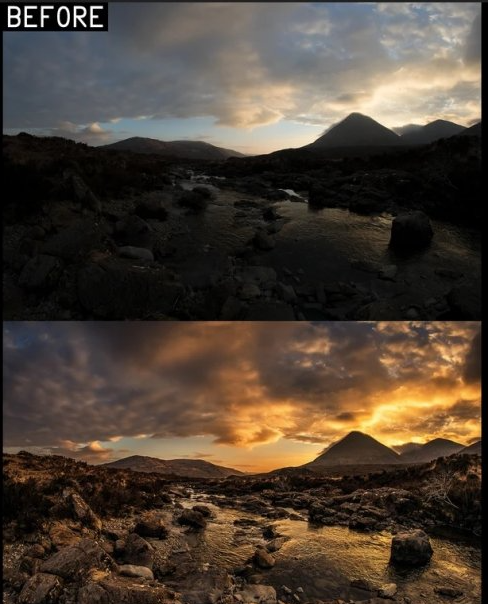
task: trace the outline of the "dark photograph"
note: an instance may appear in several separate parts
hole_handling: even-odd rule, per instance
[[[4,201],[4,318],[14,320],[160,319],[165,320],[480,320],[481,128],[481,3],[114,3],[109,6],[108,32],[5,32],[3,40],[4,96],[3,177],[9,193]]]

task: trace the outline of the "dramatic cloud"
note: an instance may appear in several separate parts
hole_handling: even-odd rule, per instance
[[[124,438],[157,439],[204,437],[223,447],[251,447],[279,442],[328,444],[353,429],[360,429],[391,445],[443,436],[466,442],[480,434],[479,324],[472,322],[409,323],[403,322],[381,323],[182,323],[144,322],[24,323],[4,323],[4,444],[8,447],[42,447],[95,461],[121,456],[120,450],[99,444]],[[186,455],[200,456],[192,444]]]
[[[91,142],[101,141],[96,124],[139,118],[151,119],[211,117],[216,125],[250,129],[282,120],[327,126],[354,110],[369,114],[391,127],[441,118],[467,123],[480,117],[480,78],[481,24],[479,3],[168,3],[116,3],[111,5],[109,33],[19,32],[4,34],[4,126],[9,129],[40,129],[49,132],[65,121],[74,125],[76,137]]]

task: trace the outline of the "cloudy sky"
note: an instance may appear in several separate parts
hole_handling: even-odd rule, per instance
[[[481,3],[150,3],[110,4],[108,32],[84,33],[12,32],[4,34],[4,131],[11,134],[24,130],[40,134],[56,134],[97,145],[137,135],[169,140],[184,139],[202,140],[248,153],[257,153],[304,145],[316,139],[325,129],[353,111],[363,112],[391,128],[413,123],[424,124],[441,117],[467,126],[480,120],[481,50]]]
[[[450,438],[467,445],[480,437],[480,324],[475,322],[393,323],[219,323],[13,322],[4,324],[4,445],[9,453],[24,448],[37,452],[54,452],[97,463],[134,454],[150,455],[162,458],[199,458],[247,471],[261,471],[309,462],[326,446],[356,428],[391,446],[407,442],[424,442],[436,437]]]

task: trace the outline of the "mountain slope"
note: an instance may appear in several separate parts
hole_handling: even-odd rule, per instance
[[[230,157],[244,157],[244,155],[236,151],[218,147],[202,141],[172,141],[168,142],[150,138],[138,137],[133,137],[110,144],[102,146],[102,148],[124,151],[130,151],[138,153],[150,153],[188,159],[196,159],[213,160],[226,159]]]
[[[369,117],[358,113],[352,113],[340,122],[332,127],[314,142],[307,146],[307,148],[322,148],[345,147],[370,146],[372,147],[379,146],[392,146],[400,144],[401,139],[396,133]]]
[[[305,467],[352,465],[377,464],[392,464],[400,462],[400,457],[396,452],[382,444],[372,437],[357,431],[353,431],[340,440],[334,443],[325,451],[313,461],[305,465]]]
[[[457,134],[456,136],[476,136],[481,137],[482,135],[482,129],[481,122],[479,122],[468,128],[466,128],[462,131]]]
[[[481,441],[482,440],[480,440],[458,451],[459,454],[468,454],[472,455],[475,454],[480,455],[482,454]]]
[[[135,455],[104,464],[101,464],[105,467],[114,468],[126,468],[141,472],[153,472],[165,474],[174,474],[181,476],[192,478],[223,478],[233,475],[239,475],[244,474],[237,470],[216,465],[206,461],[197,459],[184,459],[164,460],[152,457]]]
[[[463,445],[447,439],[437,438],[423,445],[416,450],[405,453],[400,456],[400,461],[404,463],[419,463],[428,462],[440,457],[447,456],[459,452],[464,448]]]
[[[431,143],[442,138],[447,138],[459,134],[465,130],[465,127],[446,120],[435,120],[420,128],[406,133],[401,136],[401,142],[408,145],[427,144]]]

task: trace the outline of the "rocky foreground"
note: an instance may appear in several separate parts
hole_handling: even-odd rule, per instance
[[[39,457],[24,453],[4,456],[4,604],[151,604],[171,602],[190,604],[333,604],[356,603],[383,604],[390,599],[405,604],[415,604],[400,585],[391,582],[375,586],[360,576],[350,577],[350,583],[332,601],[307,597],[308,585],[290,587],[292,575],[280,585],[271,585],[267,578],[274,567],[280,567],[281,551],[289,538],[277,531],[278,519],[307,520],[312,525],[343,525],[366,534],[382,530],[391,534],[389,562],[396,569],[424,568],[434,553],[428,535],[447,527],[478,534],[481,522],[480,457],[459,455],[414,467],[353,474],[340,479],[303,472],[284,471],[274,474],[210,481],[187,481],[181,478],[96,467],[57,456]],[[209,529],[229,507],[236,512],[235,538],[248,545],[251,555],[242,565],[228,569],[204,561],[196,554]],[[463,598],[463,585],[439,580],[418,602],[460,601],[475,604],[475,600]],[[193,493],[205,495],[207,504],[196,502]]]
[[[357,260],[350,267],[361,275],[360,280],[312,278],[302,267],[292,269],[275,260],[273,267],[268,259],[287,220],[275,208],[281,200],[308,202],[309,208],[342,208],[358,214],[392,216],[390,249],[401,255],[414,254],[428,247],[434,235],[429,216],[474,228],[479,222],[479,160],[477,143],[469,137],[425,155],[418,152],[397,158],[326,160],[315,155],[275,155],[214,163],[192,164],[146,155],[92,148],[59,138],[38,138],[23,134],[3,140],[3,167],[11,197],[4,203],[4,318],[17,320],[156,319],[186,320],[443,319],[480,319],[480,290],[478,269],[472,264],[466,273],[452,268],[447,259],[438,258],[429,276],[413,268],[404,274],[393,261],[380,263]],[[190,169],[213,175],[185,190],[184,183],[194,174]],[[210,211],[210,206],[226,207],[226,223],[217,227],[220,214]],[[221,227],[222,237],[208,234]],[[296,190],[302,197],[285,192],[287,188]]]

